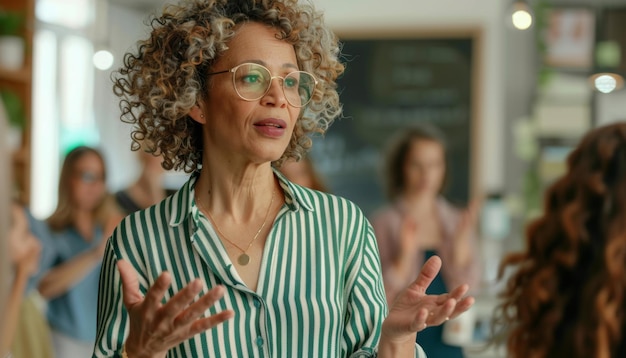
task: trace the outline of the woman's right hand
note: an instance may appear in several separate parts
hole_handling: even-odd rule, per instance
[[[418,237],[418,224],[414,219],[406,215],[402,220],[401,226],[399,232],[399,249],[394,263],[396,267],[397,273],[404,277],[411,270],[413,265],[411,260],[415,257],[415,253],[420,245]],[[409,274],[413,277],[413,272]]]
[[[408,256],[413,257],[414,253],[418,248],[420,244],[418,237],[418,225],[416,220],[408,215],[406,215],[402,220],[399,236],[400,236],[400,246],[402,253],[408,254]]]
[[[202,317],[206,310],[212,306],[223,296],[225,289],[221,286],[215,287],[195,302],[192,301],[202,289],[202,282],[196,278],[165,303],[161,302],[171,282],[171,277],[169,273],[163,272],[149,289],[144,297],[139,290],[139,285],[137,275],[131,264],[123,260],[118,260],[117,266],[121,276],[123,293],[123,301],[129,315],[130,321],[129,334],[125,342],[126,352],[129,358],[157,357],[165,357],[168,350],[199,333],[214,327],[234,316],[234,312],[230,310],[225,310],[209,317]]]

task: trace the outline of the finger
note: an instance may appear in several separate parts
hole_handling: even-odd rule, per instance
[[[457,304],[450,316],[450,320],[458,316],[472,307],[476,300],[472,297],[465,297],[457,303]]]
[[[438,306],[431,311],[427,320],[427,324],[432,326],[433,325],[439,325],[446,321],[450,319],[454,312],[457,302],[455,299],[449,299],[442,304],[443,305]]]
[[[177,325],[185,325],[190,323],[199,317],[209,308],[213,306],[216,302],[222,298],[225,292],[225,288],[222,286],[217,286],[204,295],[196,302],[191,305],[182,313],[176,318],[174,323]]]
[[[412,290],[417,290],[420,294],[425,294],[427,288],[432,282],[438,273],[440,269],[442,264],[441,259],[437,256],[432,256],[423,266],[417,278],[408,288]]]
[[[117,266],[120,276],[122,283],[122,287],[123,299],[124,305],[128,308],[142,301],[143,297],[139,289],[139,285],[137,275],[132,265],[124,260],[121,259],[117,261]]]
[[[218,313],[202,319],[195,321],[191,326],[189,333],[189,338],[199,333],[203,332],[216,326],[234,317],[234,310],[225,310]]]
[[[469,219],[468,220],[471,227],[475,226],[477,222],[480,215],[480,211],[482,206],[482,200],[480,199],[474,199],[470,204],[467,210],[468,212]]]
[[[470,287],[466,284],[464,284],[459,286],[449,293],[440,295],[437,299],[437,304],[441,304],[445,302],[447,299],[452,298],[458,301],[466,294]]]
[[[175,317],[181,313],[194,299],[202,289],[202,284],[199,279],[195,279],[186,286],[170,299],[161,309],[161,319],[169,322],[173,321]]]
[[[410,330],[413,332],[419,332],[427,327],[427,323],[426,322],[428,318],[429,314],[428,310],[424,308],[421,308],[417,313],[412,323],[411,324]]]
[[[472,213],[477,214],[479,213],[481,206],[482,208],[483,199],[482,197],[478,197],[470,202],[469,209]]]
[[[162,272],[159,276],[155,282],[148,290],[145,298],[145,302],[149,308],[154,309],[161,307],[161,303],[166,291],[169,287],[171,282],[171,275],[167,272]]]
[[[417,222],[412,218],[408,216],[403,219],[402,227],[403,227],[405,231],[415,231],[417,227]]]

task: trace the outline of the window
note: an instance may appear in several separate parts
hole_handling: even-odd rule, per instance
[[[89,35],[93,31],[95,0],[38,0],[36,6],[36,29],[34,37],[33,66],[33,97],[31,183],[32,196],[31,210],[37,218],[44,218],[50,215],[56,206],[58,179],[60,171],[60,159],[70,149],[81,144],[94,146],[98,144],[99,138],[94,116],[93,97],[94,69],[92,65],[93,44]]]

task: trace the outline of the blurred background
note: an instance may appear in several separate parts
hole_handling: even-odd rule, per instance
[[[316,138],[311,157],[332,192],[357,202],[367,214],[384,202],[380,171],[382,148],[392,132],[419,121],[430,122],[443,129],[449,141],[450,178],[445,195],[462,206],[472,197],[484,197],[480,228],[485,270],[482,296],[477,305],[485,318],[497,288],[495,272],[502,253],[522,247],[523,225],[540,211],[542,190],[564,170],[564,159],[581,136],[592,127],[626,118],[626,91],[622,89],[626,66],[626,0],[386,0],[314,0],[342,41],[346,72],[339,82],[345,116],[334,124],[325,136]],[[120,113],[110,77],[137,40],[147,37],[149,16],[163,9],[163,0],[0,0],[0,93],[10,119],[11,128],[6,136],[12,149],[16,192],[37,218],[47,218],[55,207],[60,164],[65,153],[81,144],[98,147],[104,152],[108,170],[107,186],[112,193],[125,187],[139,175],[138,157],[130,151],[130,127],[119,120]],[[174,191],[187,178],[184,173],[166,173],[163,186]],[[476,319],[474,340],[480,343],[480,320]]]

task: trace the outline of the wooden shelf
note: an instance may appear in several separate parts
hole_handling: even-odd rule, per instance
[[[0,67],[0,80],[5,81],[11,82],[22,83],[26,84],[31,82],[32,76],[31,74],[32,72],[30,68],[25,67],[19,70],[8,70],[4,68]]]
[[[20,201],[27,205],[30,203],[30,189],[31,137],[32,75],[32,64],[33,32],[35,19],[34,12],[34,6],[35,0],[0,0],[0,8],[13,11],[18,11],[22,13],[26,16],[25,22],[20,35],[24,38],[26,51],[24,61],[24,66],[20,69],[16,70],[4,68],[0,68],[0,90],[10,90],[20,97],[24,111],[25,119],[25,126],[21,145],[12,155],[14,183],[15,191]]]

